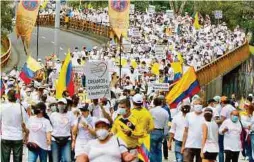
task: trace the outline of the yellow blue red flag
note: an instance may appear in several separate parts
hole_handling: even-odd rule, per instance
[[[150,136],[148,133],[144,138],[140,139],[142,140],[141,144],[142,142],[141,147],[140,145],[137,149],[138,153],[138,157],[141,161],[145,162],[149,162],[150,152]]]
[[[16,18],[16,33],[18,38],[19,38],[19,36],[28,48],[30,44],[31,34],[33,30],[33,28],[36,22],[37,14],[38,16],[39,5],[40,5],[38,0],[20,0],[17,11]]]
[[[62,98],[62,95],[63,91],[68,90],[68,91],[71,97],[75,92],[74,81],[73,69],[72,68],[71,55],[69,51],[68,54],[67,54],[64,62],[61,68],[60,75],[59,73],[59,78],[56,85],[56,98],[58,99]]]
[[[129,20],[130,4],[130,0],[109,0],[109,5],[108,9],[110,24],[119,40],[120,40],[121,35],[125,37],[127,36],[127,32],[129,25]]]
[[[176,108],[179,103],[184,99],[188,97],[191,97],[196,94],[200,91],[200,88],[195,71],[193,67],[189,67],[189,69],[184,73],[182,77],[170,91],[167,95],[166,98],[167,103],[170,105],[170,108]]]
[[[173,67],[174,73],[174,79],[173,83],[178,82],[176,81],[180,80],[181,76],[182,78],[182,72],[183,74],[182,69],[182,64],[179,62],[174,62],[172,63],[171,64],[172,69]]]

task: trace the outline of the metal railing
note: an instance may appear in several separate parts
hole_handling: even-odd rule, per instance
[[[7,63],[10,57],[11,53],[11,43],[9,38],[8,37],[6,38],[2,38],[1,41],[2,46],[6,49],[8,50],[1,56],[1,67],[4,67]]]

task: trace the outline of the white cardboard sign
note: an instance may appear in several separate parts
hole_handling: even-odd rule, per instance
[[[101,61],[92,61],[94,62],[90,62],[86,63],[85,67],[86,83],[86,89],[88,96],[89,99],[110,98],[110,83],[108,66],[107,62]]]
[[[165,50],[164,51],[164,46],[162,45],[156,45],[155,48],[155,53],[158,58],[163,59],[166,57]]]
[[[169,84],[167,83],[151,83],[150,86],[154,91],[169,91]]]

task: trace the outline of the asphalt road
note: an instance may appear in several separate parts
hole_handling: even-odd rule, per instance
[[[66,56],[64,55],[68,50],[69,47],[72,52],[76,46],[77,47],[81,50],[84,46],[86,46],[88,50],[89,49],[96,45],[96,46],[100,46],[100,44],[96,42],[85,37],[79,36],[78,35],[63,31],[59,30],[59,55],[60,59],[62,59]],[[46,55],[47,56],[53,53],[54,53],[54,44],[55,46],[54,37],[54,29],[50,28],[40,27],[39,32],[39,57],[37,58],[41,58],[43,61]],[[24,51],[23,45],[21,39],[17,39],[15,32],[14,32],[10,35],[11,43],[12,41],[12,46],[19,55],[19,62],[17,66],[22,67],[25,62],[27,58],[27,57]],[[32,56],[36,59],[37,51],[37,34],[36,27],[35,27],[31,37],[31,42],[29,51],[30,51]]]

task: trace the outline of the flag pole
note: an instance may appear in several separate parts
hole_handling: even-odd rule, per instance
[[[40,8],[38,11],[37,18],[37,55],[36,59],[38,60],[39,52],[39,12],[40,14],[39,10],[40,12]]]
[[[120,40],[120,73],[119,71],[120,75],[119,78],[120,76],[119,84],[121,88],[121,84],[122,80],[121,78],[122,66],[121,60],[122,46],[122,35],[121,33]]]

